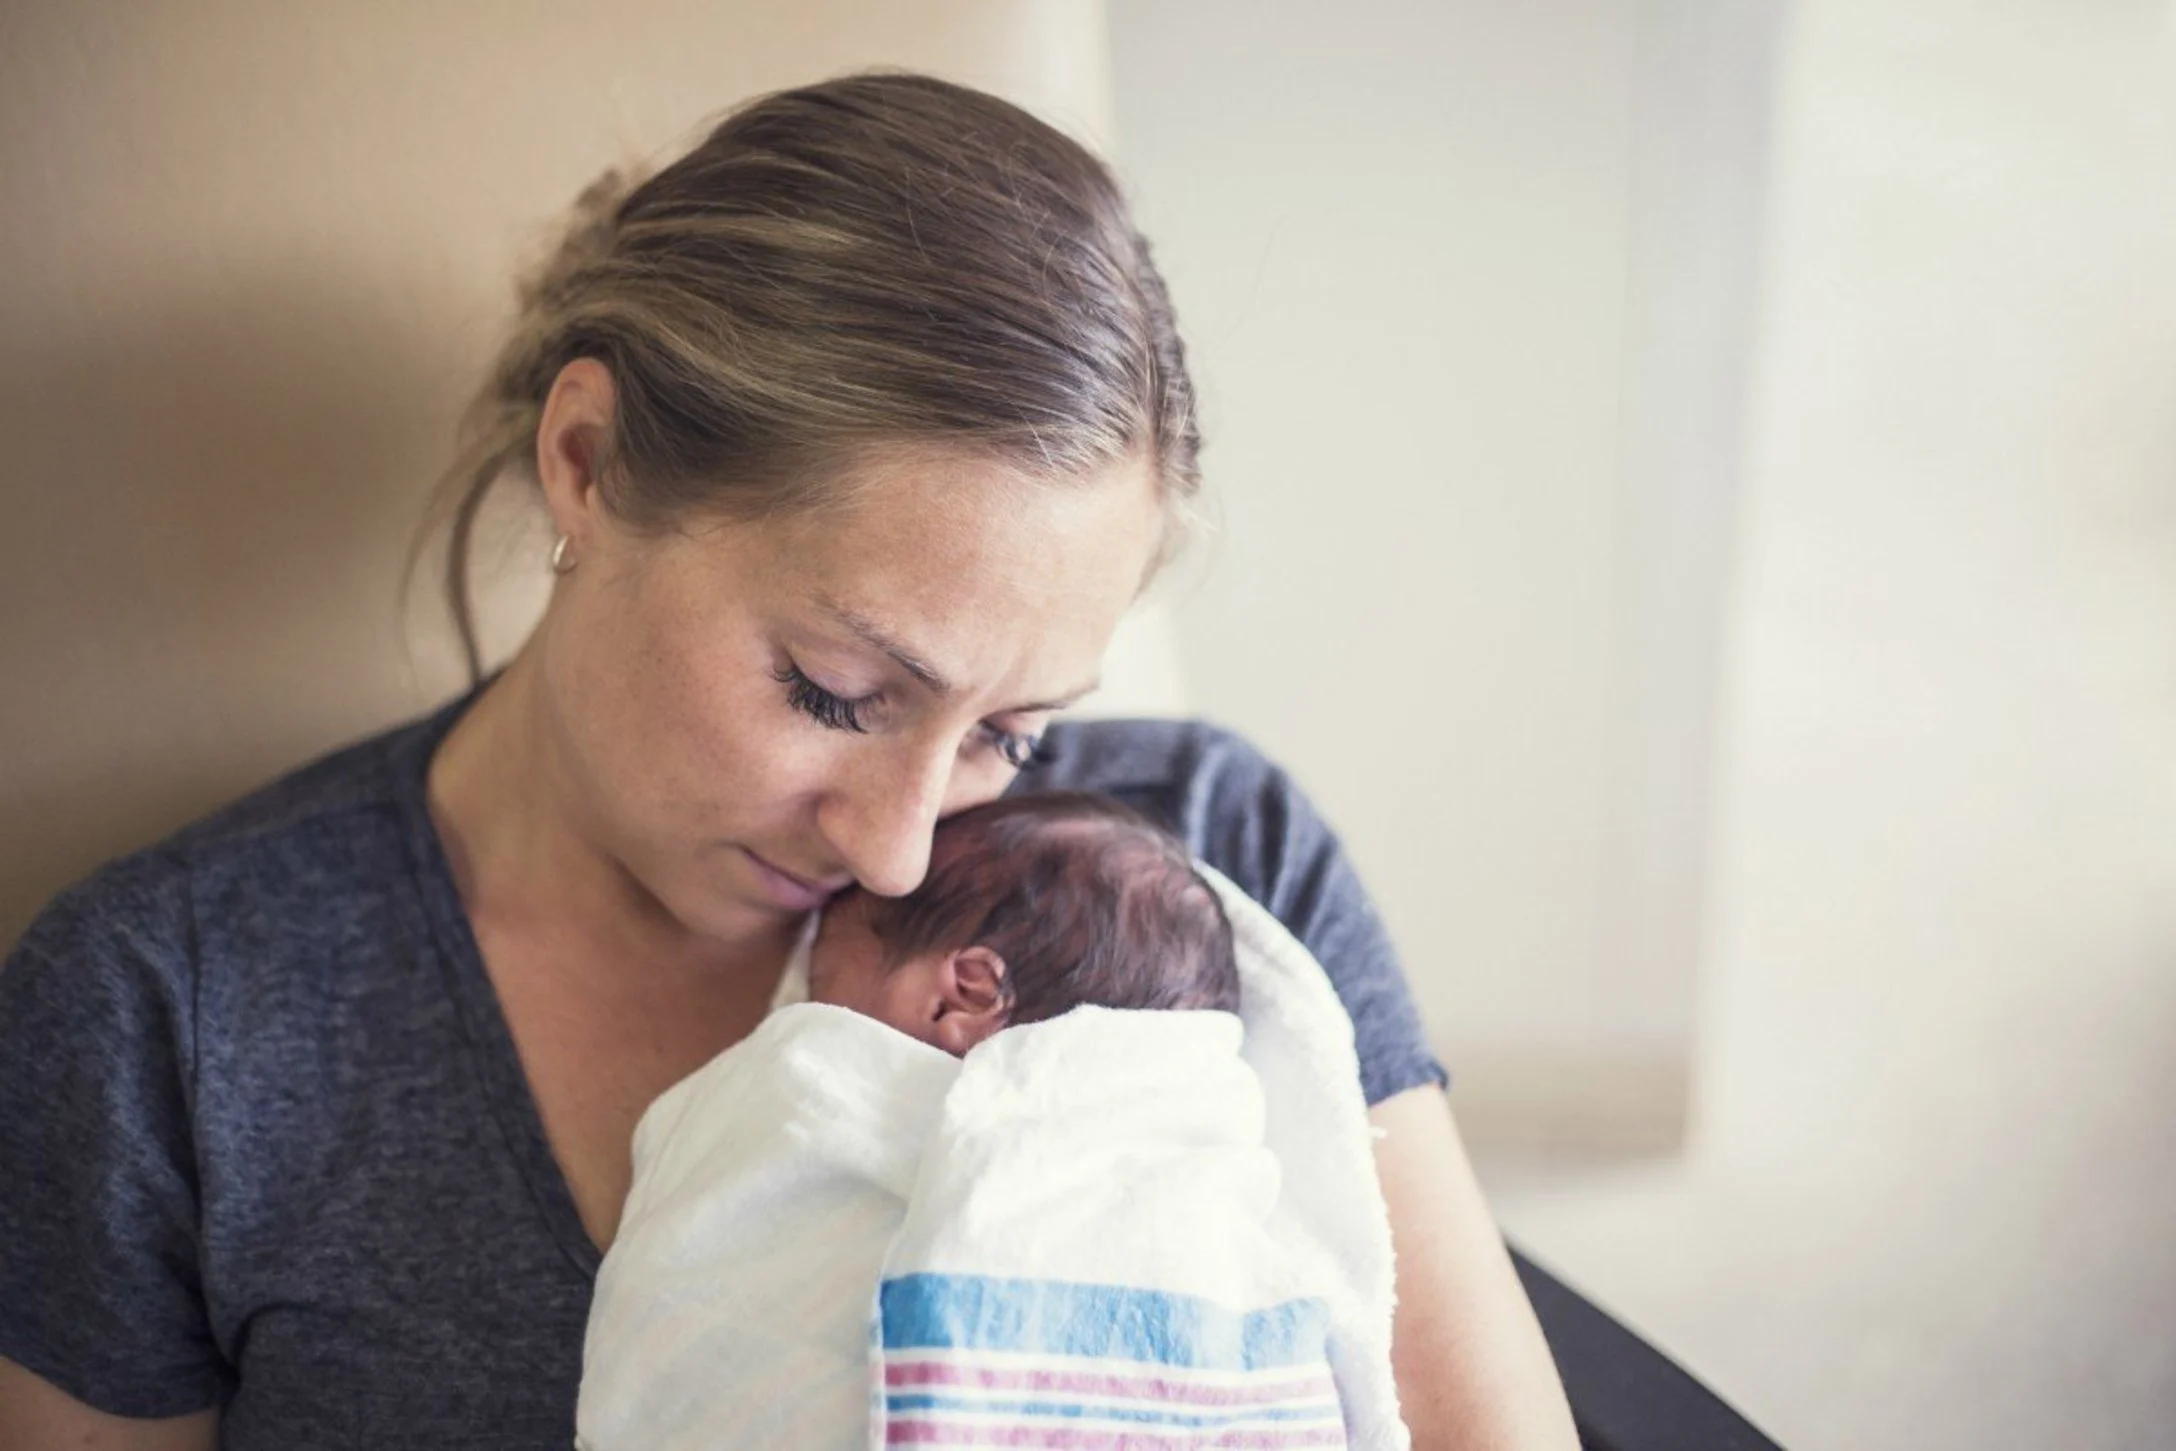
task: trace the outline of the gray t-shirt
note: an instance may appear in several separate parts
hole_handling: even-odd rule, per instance
[[[170,1416],[223,1405],[223,1445],[243,1451],[307,1448],[553,1448],[570,1446],[584,1325],[599,1259],[557,1168],[422,794],[429,758],[465,703],[328,757],[62,893],[0,967],[0,1353],[95,1407],[126,1416]],[[1286,923],[1321,958],[1354,1020],[1367,1099],[1442,1080],[1387,937],[1335,839],[1284,774],[1233,735],[1199,723],[1097,722],[1053,726],[1052,757],[1014,787],[1106,790],[1167,825]]]

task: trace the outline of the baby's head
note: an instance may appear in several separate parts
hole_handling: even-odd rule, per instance
[[[937,827],[928,877],[915,892],[896,899],[850,890],[827,907],[810,959],[810,999],[855,1009],[956,1055],[1002,1028],[1052,1018],[1080,1004],[1147,1009],[1237,1009],[1239,994],[1231,928],[1219,900],[1179,842],[1114,800],[1080,793],[1052,793],[996,801],[958,814]]]

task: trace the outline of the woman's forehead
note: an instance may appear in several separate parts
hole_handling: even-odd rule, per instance
[[[829,505],[786,520],[800,533],[865,567],[873,562],[924,563],[936,568],[1049,566],[1056,551],[1121,575],[1161,539],[1163,519],[1151,462],[1142,456],[1122,459],[1086,475],[1047,477],[991,455],[921,445],[863,451],[839,471]]]
[[[855,490],[851,504],[767,523],[766,564],[785,597],[838,630],[885,654],[939,693],[1006,638],[1033,636],[1057,647],[1073,635],[1090,637],[1093,656],[1134,597],[1143,573],[1160,542],[1162,521],[1155,493],[1139,470],[1116,469],[1095,478],[1056,481],[1028,478],[1002,465],[954,458],[897,466]],[[1062,693],[1093,682],[1085,678],[1043,683]]]
[[[837,629],[852,636],[867,647],[886,656],[936,696],[947,697],[959,694],[966,683],[951,668],[939,663],[934,652],[913,642],[912,626],[905,632],[885,625],[860,610],[819,593],[810,602],[810,607]],[[1048,698],[1013,703],[1009,708],[1024,712],[1061,710],[1093,690],[1100,681],[1092,675],[1073,685],[1056,688]]]

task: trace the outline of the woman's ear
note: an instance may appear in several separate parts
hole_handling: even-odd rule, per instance
[[[542,409],[536,441],[536,472],[556,534],[566,539],[576,560],[595,533],[595,518],[603,506],[598,486],[605,449],[616,415],[616,387],[610,370],[597,359],[578,358],[565,365],[556,376]]]
[[[1010,1001],[1006,988],[1006,964],[1000,955],[986,946],[975,945],[953,952],[945,961],[940,973],[938,1013],[932,1027],[934,1044],[958,1056],[1007,1025]]]

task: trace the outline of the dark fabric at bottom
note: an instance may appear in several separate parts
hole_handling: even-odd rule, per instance
[[[1777,1444],[1678,1365],[1513,1248],[1513,1258],[1558,1365],[1585,1451],[1781,1451]]]

